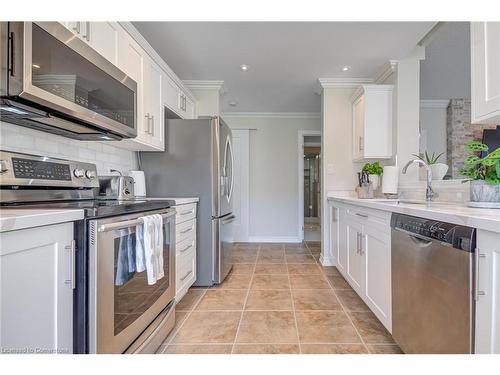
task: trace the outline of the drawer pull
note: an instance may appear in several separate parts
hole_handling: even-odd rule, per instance
[[[192,275],[192,270],[191,270],[187,272],[184,276],[179,279],[182,281],[184,281],[191,273]]]
[[[368,215],[363,214],[359,213],[355,213],[355,215],[360,217],[367,218],[368,218]]]
[[[179,232],[182,234],[183,234],[187,233],[192,230],[193,230],[194,227],[192,226],[188,228]]]
[[[189,249],[193,247],[193,243],[191,243],[191,244],[187,246],[182,250],[179,251],[182,253],[183,253],[187,251]]]
[[[192,210],[188,210],[180,212],[181,217],[182,216],[194,213],[194,210],[190,209]]]

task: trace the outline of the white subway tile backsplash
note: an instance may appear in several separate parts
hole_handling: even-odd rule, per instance
[[[135,152],[121,149],[109,144],[87,141],[79,141],[43,132],[0,121],[0,148],[4,150],[74,160],[96,164],[99,175],[109,174],[110,169],[116,169],[122,171],[127,171],[133,169],[137,169],[137,164]]]

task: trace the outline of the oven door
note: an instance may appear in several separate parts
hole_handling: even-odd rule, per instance
[[[136,101],[137,83],[98,53],[88,44],[76,36],[58,22],[8,22],[8,32],[9,47],[7,72],[9,84],[7,97],[21,98],[55,111],[55,116],[43,116],[31,118],[32,122],[39,122],[47,127],[61,127],[74,132],[84,134],[90,130],[82,127],[73,126],[57,116],[58,112],[89,124],[108,132],[127,138],[136,136]]]
[[[175,208],[131,215],[95,220],[89,222],[90,239],[89,244],[89,352],[94,353],[124,353],[149,326],[175,297]],[[132,258],[135,258],[136,225],[141,222],[140,217],[152,214],[159,214],[163,216],[164,260],[164,272],[165,276],[153,285],[148,285],[146,271],[140,272],[118,270],[124,264],[123,251],[128,248],[126,242],[133,250]]]

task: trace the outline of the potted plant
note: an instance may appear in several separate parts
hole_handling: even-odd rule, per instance
[[[437,155],[433,152],[431,156],[426,150],[425,153],[420,155],[412,154],[423,161],[430,166],[432,174],[432,180],[442,180],[446,174],[449,168],[450,167],[446,164],[438,162],[440,157],[445,153],[441,153]]]
[[[378,161],[371,164],[367,163],[363,166],[362,171],[367,173],[369,175],[369,179],[372,184],[373,190],[376,190],[380,185],[380,176],[381,176],[383,172],[383,168]]]
[[[464,167],[460,169],[460,174],[467,177],[470,182],[470,198],[471,202],[479,202],[479,204],[471,204],[476,206],[493,207],[500,207],[500,147],[493,151],[483,158],[475,153],[488,152],[488,146],[480,142],[472,141],[465,145],[466,149],[474,154],[467,156],[464,160]]]

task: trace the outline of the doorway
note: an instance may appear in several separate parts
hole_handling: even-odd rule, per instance
[[[321,238],[321,139],[321,133],[318,131],[299,131],[299,238],[304,241],[319,243]]]

